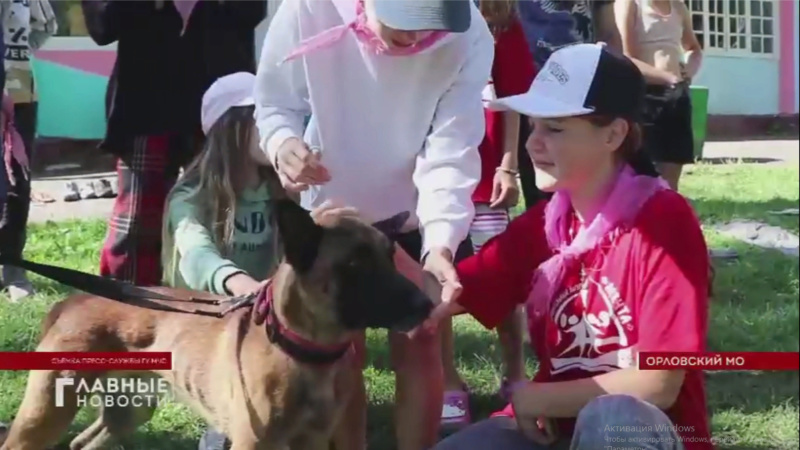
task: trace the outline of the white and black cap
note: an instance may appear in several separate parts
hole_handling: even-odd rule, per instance
[[[512,110],[526,116],[537,118],[560,118],[594,114],[625,118],[638,121],[642,112],[646,85],[642,73],[630,59],[622,55],[609,51],[603,42],[595,44],[577,44],[562,48],[553,53],[537,75],[527,93],[501,98],[490,102],[488,108],[495,110]]]

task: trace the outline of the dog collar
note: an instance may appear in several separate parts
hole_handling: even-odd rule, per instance
[[[327,365],[332,364],[344,357],[351,349],[353,344],[349,342],[333,345],[323,345],[307,339],[297,334],[281,323],[273,306],[273,285],[270,281],[265,287],[263,299],[263,306],[266,310],[265,325],[267,336],[271,343],[277,346],[292,358],[301,363],[317,365]]]

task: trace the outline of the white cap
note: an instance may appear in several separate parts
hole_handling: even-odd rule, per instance
[[[603,42],[594,44],[576,44],[561,48],[552,54],[534,80],[527,93],[506,97],[489,102],[488,107],[494,110],[512,110],[526,116],[537,118],[564,118],[594,113],[636,119],[641,112],[645,89],[645,81],[640,71],[631,60],[608,50]]]
[[[218,78],[206,91],[203,96],[201,110],[201,123],[204,134],[207,134],[211,128],[230,108],[240,106],[248,106],[256,104],[253,97],[255,85],[255,75],[248,72],[238,72]]]

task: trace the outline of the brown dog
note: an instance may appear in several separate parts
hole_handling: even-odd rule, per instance
[[[262,300],[258,307],[271,306],[265,316],[240,309],[220,318],[147,309],[87,294],[74,295],[55,305],[43,322],[43,336],[36,351],[129,351],[172,351],[172,370],[120,373],[41,370],[31,371],[22,404],[5,437],[0,436],[0,450],[43,450],[58,443],[79,410],[75,386],[115,377],[161,377],[169,383],[174,393],[232,441],[232,450],[271,449],[312,450],[327,449],[336,424],[348,399],[347,372],[352,369],[346,355],[353,333],[368,328],[410,330],[427,318],[433,303],[415,285],[396,270],[393,261],[394,245],[376,228],[350,218],[341,219],[337,226],[321,228],[311,218],[308,212],[289,200],[277,202],[276,218],[285,256]],[[99,419],[73,440],[70,449],[106,449],[150,419],[154,406],[122,407],[119,402],[112,402],[113,407],[101,407]],[[68,376],[76,380],[74,385],[64,387],[63,406],[56,406],[55,379]],[[165,288],[152,290],[178,298],[205,297],[209,295]],[[406,215],[383,223],[390,228],[405,221]]]

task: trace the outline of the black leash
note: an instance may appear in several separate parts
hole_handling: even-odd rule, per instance
[[[71,269],[29,261],[21,258],[10,258],[6,256],[0,255],[0,265],[13,265],[90,294],[124,303],[161,311],[185,313],[216,317],[223,317],[232,311],[242,307],[252,305],[256,296],[232,297],[224,299],[213,299],[192,297],[184,299],[164,295],[157,292],[122,281],[82,272]],[[207,311],[200,309],[181,309],[158,303],[152,300],[175,302],[194,303],[217,306],[230,305],[222,312]]]

